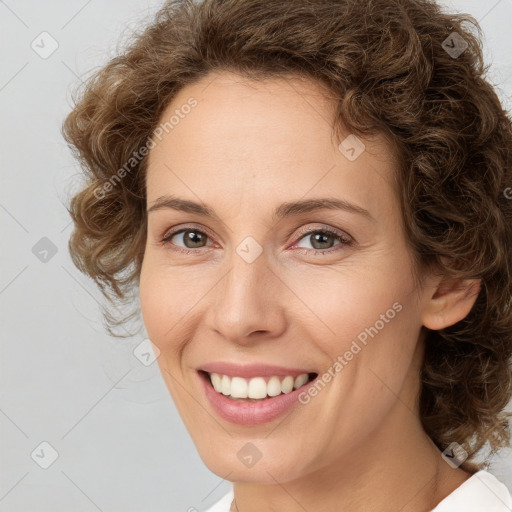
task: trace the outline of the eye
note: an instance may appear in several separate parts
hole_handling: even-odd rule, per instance
[[[189,227],[190,228],[184,228],[180,230],[168,233],[163,237],[161,241],[163,245],[171,245],[176,246],[176,250],[189,254],[195,252],[194,249],[198,249],[205,247],[206,241],[209,237],[206,233],[197,229]],[[170,241],[176,237],[181,240],[184,245],[184,248]]]
[[[312,251],[322,254],[327,252],[329,253],[337,247],[342,246],[351,246],[354,242],[352,238],[347,235],[332,228],[320,228],[318,229],[314,229],[301,233],[300,241],[305,240],[309,242],[313,248]],[[333,246],[332,241],[339,240],[339,243]],[[297,247],[304,248],[304,246],[297,245]]]

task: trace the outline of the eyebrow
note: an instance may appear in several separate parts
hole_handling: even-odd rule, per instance
[[[327,197],[328,198],[317,198],[283,203],[273,210],[272,217],[273,222],[287,217],[307,213],[319,210],[340,210],[360,215],[374,222],[376,222],[373,216],[365,209],[361,207],[340,199]],[[157,198],[146,212],[149,213],[157,210],[170,209],[195,214],[215,219],[220,221],[219,216],[207,205],[188,200],[181,199],[173,196],[164,195]]]

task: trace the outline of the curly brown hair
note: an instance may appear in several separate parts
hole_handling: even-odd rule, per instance
[[[181,89],[213,71],[227,70],[255,79],[290,74],[305,75],[325,84],[337,99],[335,134],[342,125],[358,136],[384,134],[399,159],[396,175],[405,229],[417,269],[431,269],[459,279],[479,278],[483,282],[474,306],[465,319],[440,331],[426,329],[425,354],[421,374],[420,415],[424,429],[441,451],[456,439],[470,455],[462,468],[473,472],[488,465],[468,463],[488,441],[492,454],[510,443],[506,406],[511,395],[512,381],[509,364],[512,348],[512,193],[512,122],[485,76],[480,25],[470,14],[447,14],[433,0],[204,0],[169,0],[158,12],[154,20],[132,37],[123,51],[85,81],[72,110],[63,124],[63,135],[83,167],[87,183],[71,200],[68,209],[75,225],[68,245],[75,265],[94,280],[111,306],[126,301],[138,284],[146,240],[145,178],[148,148],[164,109]],[[110,334],[130,317],[111,313],[104,307],[105,325]]]

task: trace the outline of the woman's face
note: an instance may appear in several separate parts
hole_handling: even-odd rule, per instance
[[[370,450],[381,449],[388,436],[406,436],[419,425],[414,409],[420,363],[421,290],[415,289],[409,250],[402,230],[398,198],[392,184],[395,170],[390,151],[381,139],[364,140],[364,150],[350,136],[341,148],[330,139],[335,106],[316,82],[289,78],[256,82],[225,72],[211,75],[183,89],[161,117],[162,123],[169,121],[150,153],[147,177],[147,198],[148,216],[148,236],[140,282],[141,309],[148,336],[161,352],[157,360],[166,384],[203,461],[214,472],[231,480],[263,483],[286,482],[343,461],[353,460]],[[318,380],[296,390],[291,405],[268,412],[274,397],[259,402],[235,401],[212,389],[199,370],[213,363],[285,367],[261,372],[266,378],[315,372]],[[318,202],[315,208],[301,208],[293,204],[312,201]],[[236,377],[238,371],[224,367],[224,372]],[[252,408],[253,412],[241,413],[241,408]],[[341,207],[326,208],[328,201]],[[200,212],[199,204],[211,213]],[[258,389],[259,379],[250,389]]]

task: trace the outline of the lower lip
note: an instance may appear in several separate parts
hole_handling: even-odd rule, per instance
[[[199,372],[199,376],[202,382],[206,396],[216,413],[225,420],[229,422],[241,425],[257,425],[269,422],[277,418],[299,403],[298,398],[299,394],[306,391],[308,385],[315,381],[310,381],[305,385],[287,394],[283,393],[275,397],[256,402],[250,402],[233,400],[215,390],[211,384],[209,377],[205,374]]]

